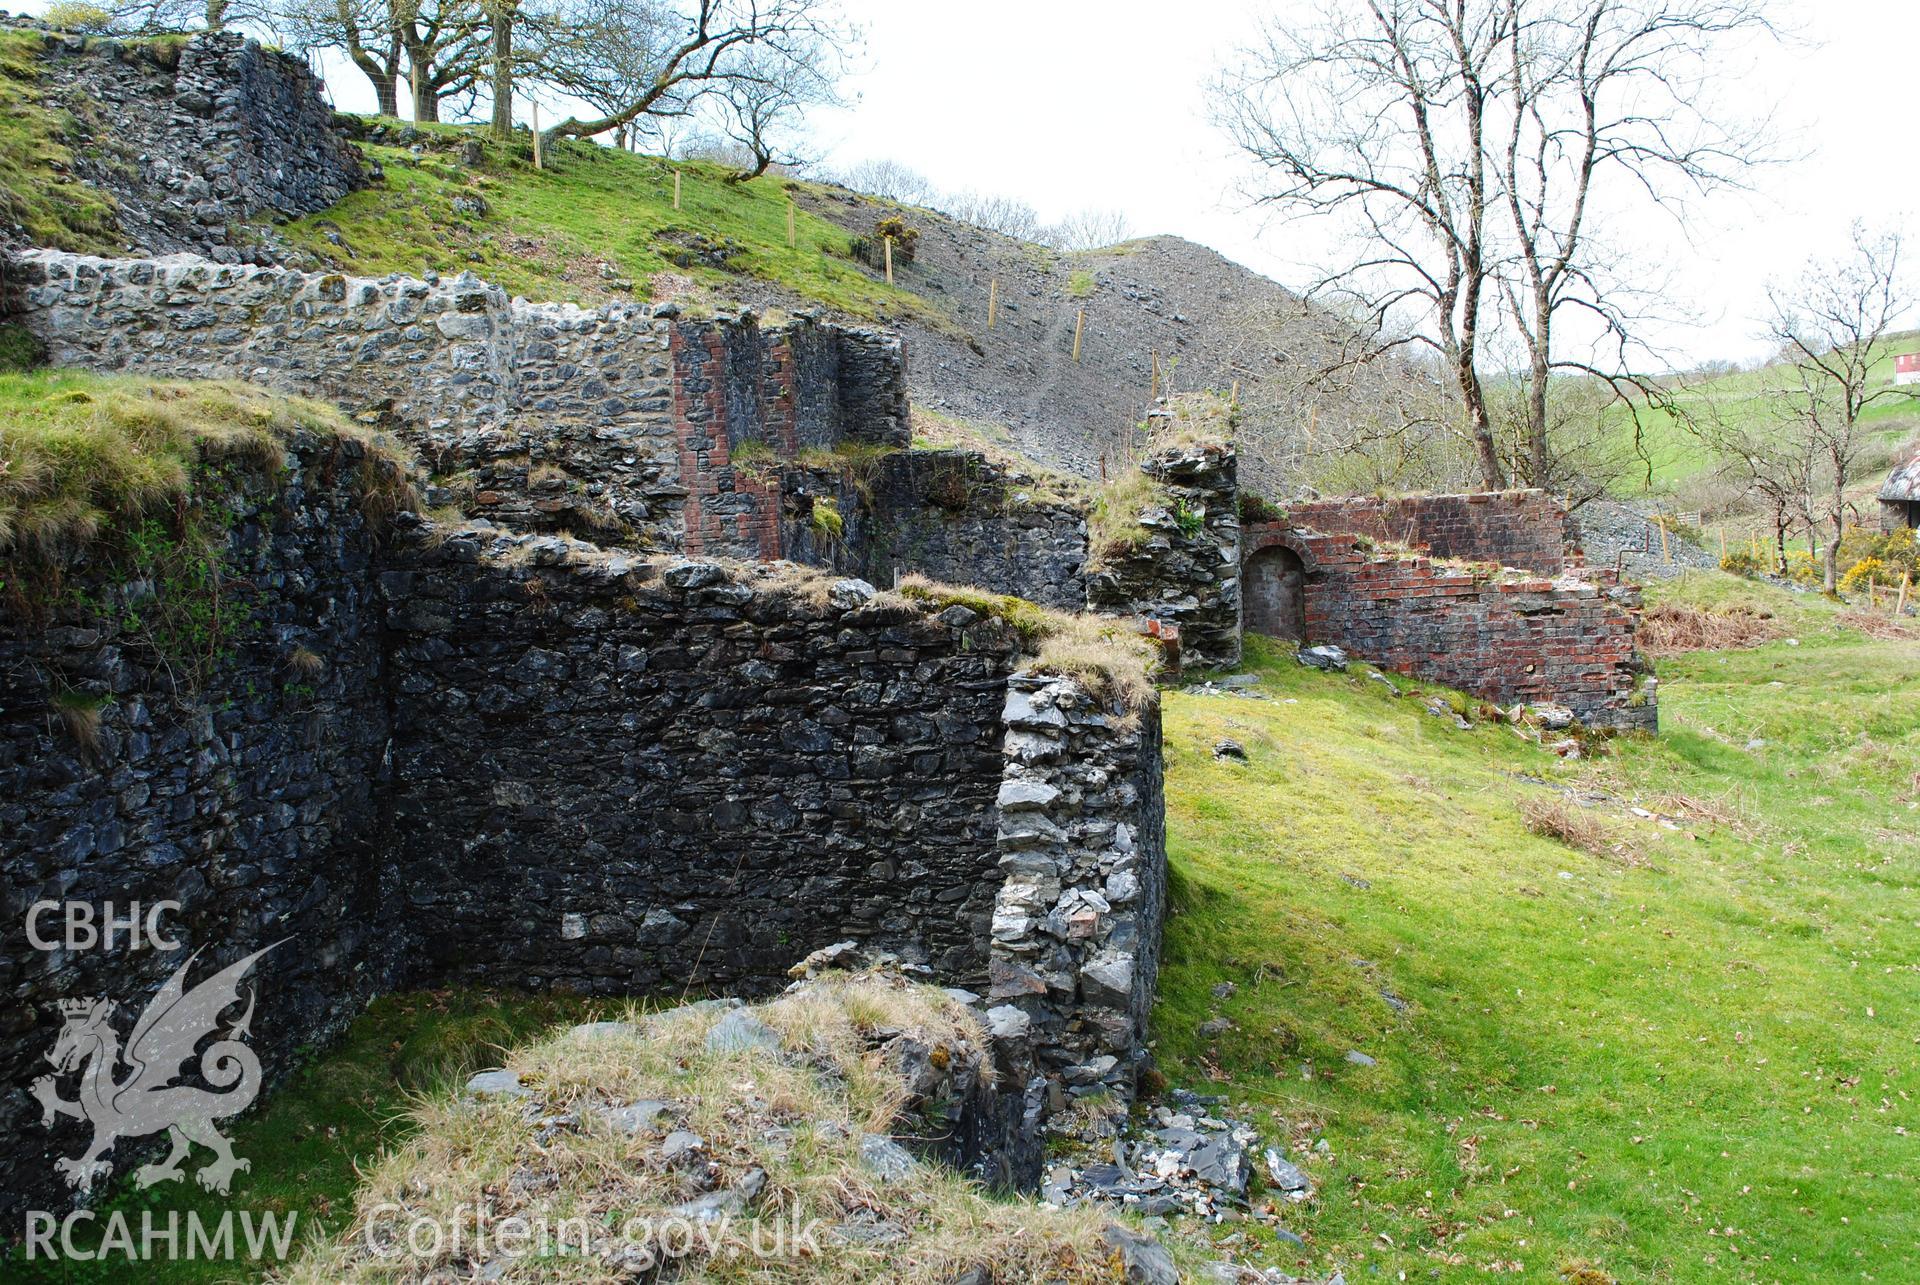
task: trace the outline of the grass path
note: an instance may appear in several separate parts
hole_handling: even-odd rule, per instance
[[[1548,1281],[1583,1265],[1624,1281],[1920,1279],[1915,1097],[1920,1094],[1920,905],[1913,896],[1920,830],[1920,644],[1867,642],[1804,613],[1808,637],[1741,653],[1701,653],[1663,665],[1662,737],[1621,744],[1598,762],[1566,764],[1493,724],[1462,731],[1362,675],[1321,676],[1271,647],[1254,653],[1270,701],[1172,695],[1167,716],[1169,826],[1175,888],[1157,1026],[1161,1063],[1173,1081],[1230,1093],[1265,1123],[1330,1148],[1307,1163],[1321,1198],[1288,1218],[1311,1249],[1274,1248],[1266,1261],[1345,1269],[1348,1279],[1480,1279],[1491,1271]],[[1673,832],[1615,806],[1596,808],[1628,855],[1589,855],[1528,832],[1519,801],[1548,789],[1517,774],[1603,790],[1688,819]],[[1209,747],[1224,735],[1244,743],[1252,763],[1214,760]],[[1222,1013],[1237,1029],[1208,1041],[1195,1028]],[[1683,812],[1682,794],[1734,825]],[[1350,1049],[1378,1059],[1370,1068],[1346,1061]]]

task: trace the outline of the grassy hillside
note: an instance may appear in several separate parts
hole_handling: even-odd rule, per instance
[[[526,138],[500,145],[472,128],[425,127],[407,147],[362,143],[363,152],[384,170],[385,181],[351,196],[329,211],[295,221],[282,234],[328,263],[358,274],[473,271],[529,298],[595,303],[622,297],[650,298],[698,285],[730,298],[756,281],[857,317],[938,319],[938,310],[851,256],[851,234],[801,208],[796,209],[794,246],[788,244],[786,215],[801,184],[772,175],[741,183],[722,165],[664,160],[581,143],[559,143],[545,150],[544,168],[535,170]],[[459,164],[462,143],[484,139],[484,162],[475,168]],[[675,170],[681,174],[681,207],[673,207]]]
[[[1676,401],[1682,413],[1706,420],[1716,417],[1736,426],[1762,431],[1781,415],[1776,394],[1794,385],[1793,371],[1777,361],[1757,369],[1689,380],[1676,390]],[[1712,471],[1714,459],[1699,435],[1684,423],[1682,417],[1657,411],[1641,415],[1640,442],[1648,457],[1652,482],[1643,468],[1628,479],[1629,492],[1668,493]],[[1868,408],[1862,419],[1871,432],[1875,457],[1891,462],[1892,455],[1920,426],[1920,403],[1890,397]],[[1890,336],[1876,351],[1872,374],[1876,388],[1891,385],[1895,355],[1920,350],[1920,332]],[[1631,416],[1616,412],[1609,422],[1620,452],[1631,450],[1635,428]]]
[[[1588,1266],[1592,1281],[1920,1279],[1920,1235],[1913,1220],[1920,1049],[1913,873],[1920,854],[1920,642],[1874,640],[1839,626],[1832,606],[1736,584],[1717,574],[1667,587],[1668,598],[1718,607],[1760,595],[1795,635],[1749,651],[1691,653],[1662,663],[1662,735],[1569,764],[1491,724],[1464,731],[1369,678],[1308,672],[1273,647],[1253,652],[1269,702],[1173,695],[1167,721],[1169,821],[1176,889],[1157,1024],[1161,1062],[1175,1082],[1227,1093],[1266,1125],[1329,1148],[1306,1163],[1321,1193],[1285,1217],[1309,1247],[1270,1246],[1265,1262],[1344,1268],[1348,1279],[1467,1280],[1502,1271],[1541,1281]],[[1215,759],[1209,748],[1225,735],[1245,744],[1251,764]],[[1210,1040],[1197,1027],[1221,1014],[1235,1029]],[[1571,833],[1584,851],[1541,831]]]

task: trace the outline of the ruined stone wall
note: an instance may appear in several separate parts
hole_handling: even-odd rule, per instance
[[[274,261],[279,252],[270,235],[243,225],[256,216],[273,212],[292,216],[326,209],[366,182],[359,155],[333,126],[331,110],[304,59],[268,50],[237,34],[200,33],[182,41],[121,41],[41,31],[40,89],[53,104],[82,123],[94,145],[74,151],[77,176],[106,191],[114,200],[116,230],[127,246],[143,254],[197,253],[225,263]]]
[[[1279,523],[1248,527],[1244,536],[1248,557],[1276,545],[1298,554],[1305,569],[1305,642],[1336,644],[1379,666],[1459,688],[1500,704],[1546,702],[1564,705],[1589,726],[1651,731],[1658,723],[1653,683],[1635,650],[1635,612],[1640,604],[1638,590],[1604,571],[1552,578],[1525,573],[1438,564],[1428,557],[1380,550],[1354,538],[1303,531]]]
[[[1039,494],[1033,480],[967,449],[891,453],[875,462],[865,488],[866,512],[849,539],[852,567],[875,584],[891,585],[899,575],[915,571],[936,580],[1016,595],[1050,606],[1076,611],[1086,607],[1086,520],[1081,505]]]
[[[1005,624],[958,607],[939,614],[844,583],[829,600],[810,577],[789,592],[710,561],[655,566],[613,558],[565,566],[516,566],[466,533],[416,555],[383,577],[398,645],[393,844],[436,877],[413,882],[407,900],[434,969],[476,979],[626,993],[672,984],[763,990],[807,952],[847,938],[927,964],[953,983],[983,982],[995,886],[994,809],[1002,772],[999,714],[1018,643]]]
[[[0,983],[10,998],[0,1022],[0,1130],[10,1140],[0,1167],[0,1211],[59,1207],[69,1196],[53,1170],[55,1157],[80,1153],[89,1129],[70,1119],[49,1130],[27,1088],[42,1073],[60,1023],[54,1000],[104,995],[122,1003],[118,1027],[123,1037],[148,996],[195,949],[207,950],[195,977],[286,938],[256,966],[261,998],[252,1042],[271,1075],[286,1070],[299,1047],[331,1036],[395,976],[398,871],[377,839],[390,723],[374,564],[379,552],[354,487],[363,449],[352,441],[306,435],[293,441],[280,488],[236,472],[222,609],[229,623],[223,638],[162,634],[150,584],[124,582],[100,564],[72,569],[56,607],[28,615],[0,606],[0,863],[5,889]],[[111,949],[36,950],[26,934],[31,905],[83,902],[99,919],[177,901],[156,924],[181,950],[129,949],[125,928]],[[41,938],[62,939],[61,911],[38,919]]]
[[[1040,677],[1015,677],[1006,696],[1005,772],[998,796],[1001,883],[993,913],[989,1024],[996,1036],[1029,1045],[1043,1070],[1060,1077],[1074,1096],[1113,1088],[1130,1095],[1148,1052],[1141,1038],[1154,998],[1167,890],[1160,729],[1157,710],[1131,716],[1095,699],[1078,683]]]
[[[1553,576],[1580,563],[1577,530],[1563,502],[1543,490],[1530,489],[1490,493],[1389,497],[1360,496],[1294,502],[1287,505],[1287,519],[1293,526],[1330,535],[1352,535],[1423,550],[1436,558],[1487,562]]]
[[[1088,602],[1092,609],[1134,617],[1151,633],[1176,643],[1182,665],[1204,669],[1237,665],[1241,654],[1240,529],[1236,455],[1231,447],[1213,442],[1172,446],[1146,458],[1139,466],[1164,492],[1136,516],[1146,538],[1094,552],[1097,565],[1088,572]]]
[[[190,256],[125,261],[33,250],[10,263],[5,309],[46,344],[53,364],[174,377],[240,378],[280,390],[325,398],[384,422],[416,449],[437,476],[429,500],[527,530],[567,530],[608,543],[745,558],[782,556],[783,496],[732,459],[749,442],[766,462],[793,462],[802,448],[829,450],[845,441],[879,449],[907,445],[904,361],[897,339],[802,318],[780,328],[762,329],[751,314],[688,322],[674,306],[528,304],[475,277],[366,279],[269,267],[216,265]]]

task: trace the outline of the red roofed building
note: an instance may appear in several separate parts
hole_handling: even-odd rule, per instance
[[[1900,354],[1895,357],[1895,385],[1904,385],[1920,383],[1920,353]]]

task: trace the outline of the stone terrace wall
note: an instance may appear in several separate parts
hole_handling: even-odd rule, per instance
[[[1164,486],[1171,503],[1152,503],[1137,516],[1148,533],[1144,541],[1120,551],[1096,552],[1103,564],[1088,574],[1088,602],[1093,609],[1141,618],[1150,633],[1178,640],[1182,664],[1202,668],[1235,666],[1241,657],[1241,550],[1236,455],[1230,446],[1206,443],[1170,447],[1142,461],[1141,470]]]
[[[47,345],[52,363],[178,377],[241,378],[285,391],[323,397],[384,419],[420,453],[444,483],[428,497],[524,530],[568,529],[614,543],[748,558],[781,556],[781,496],[730,466],[732,453],[751,439],[780,461],[843,441],[900,447],[907,443],[904,361],[897,339],[802,318],[783,328],[762,329],[750,314],[690,323],[672,306],[615,305],[593,310],[515,300],[475,277],[376,280],[262,267],[224,267],[188,256],[118,261],[36,250],[18,256],[9,267],[7,309]]]
[[[408,901],[435,970],[478,979],[624,993],[686,983],[750,989],[778,984],[787,966],[813,949],[847,938],[928,963],[953,983],[984,981],[995,888],[994,810],[1002,773],[999,715],[1018,645],[1006,625],[957,607],[936,616],[848,582],[823,601],[814,579],[788,594],[704,561],[656,567],[611,557],[561,567],[516,567],[482,550],[483,536],[461,534],[382,577],[398,645],[393,844],[434,878],[411,881]]]
[[[54,1158],[80,1153],[89,1131],[77,1120],[46,1129],[27,1085],[50,1068],[44,1060],[60,1024],[52,1001],[100,994],[122,1001],[123,1034],[148,994],[195,948],[207,948],[192,980],[283,938],[291,938],[255,966],[260,998],[252,1042],[272,1076],[290,1065],[298,1046],[329,1037],[396,976],[398,871],[378,841],[384,750],[391,728],[373,561],[378,552],[351,482],[363,459],[356,442],[306,436],[294,442],[280,490],[256,483],[240,491],[228,555],[227,613],[243,617],[230,655],[218,660],[199,692],[175,690],[180,660],[162,664],[126,613],[145,609],[138,589],[81,569],[69,574],[70,601],[99,604],[28,619],[0,607],[0,865],[5,888],[0,984],[10,999],[0,1020],[0,1130],[10,1141],[0,1165],[0,1212],[11,1221],[20,1207],[58,1208],[70,1196],[55,1178]],[[157,925],[185,949],[130,951],[122,937],[112,950],[37,950],[25,935],[30,905],[39,901],[86,903],[99,914],[179,902]],[[91,748],[64,728],[60,700],[100,701],[98,743]],[[38,924],[42,937],[61,938],[59,912]]]
[[[1634,647],[1638,589],[1618,583],[1610,572],[1555,578],[1512,572],[1495,574],[1438,565],[1428,557],[1372,551],[1348,535],[1328,535],[1267,523],[1245,530],[1248,556],[1275,545],[1293,550],[1304,563],[1306,642],[1335,644],[1386,668],[1453,686],[1499,703],[1552,702],[1566,706],[1588,726],[1651,731],[1658,725],[1653,683]]]
[[[118,230],[128,246],[143,254],[199,253],[221,262],[272,261],[277,252],[271,240],[242,225],[253,216],[274,212],[292,216],[326,209],[366,182],[359,156],[333,126],[332,113],[304,59],[266,50],[238,34],[201,33],[182,42],[110,40],[42,32],[41,84],[55,104],[86,124],[95,146],[74,152],[77,174],[112,195]]]
[[[1577,530],[1564,504],[1543,490],[1529,489],[1504,492],[1382,498],[1367,496],[1292,502],[1286,506],[1288,521],[1294,526],[1331,535],[1365,536],[1375,541],[1422,548],[1435,558],[1488,562],[1554,576],[1580,563]]]

